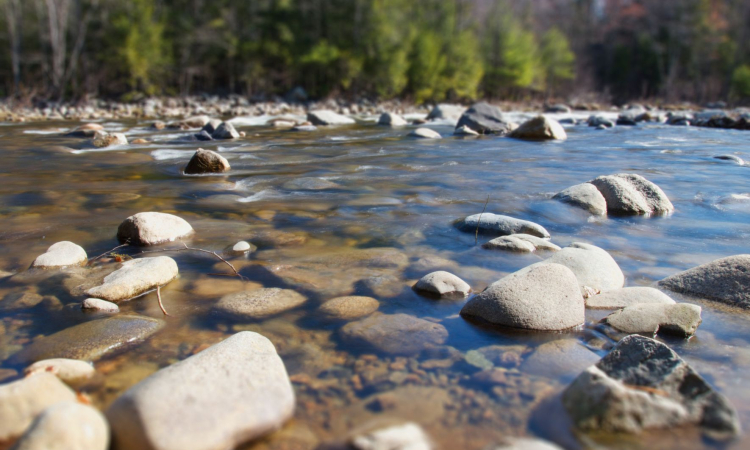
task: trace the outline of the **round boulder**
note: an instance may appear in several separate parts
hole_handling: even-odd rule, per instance
[[[192,234],[194,230],[188,222],[177,216],[169,214],[157,212],[142,212],[129,217],[118,227],[117,236],[120,242],[127,242],[132,245],[146,246],[159,244],[172,241]]]
[[[601,176],[589,182],[595,186],[606,200],[607,212],[611,214],[634,215],[668,214],[674,211],[674,207],[664,192],[655,184],[637,174],[622,173],[608,176]]]
[[[50,246],[45,253],[37,257],[31,267],[40,268],[55,268],[85,264],[88,260],[87,254],[83,248],[69,241],[61,241]]]
[[[588,210],[591,213],[597,215],[603,215],[607,213],[607,204],[605,198],[597,188],[592,183],[582,183],[570,187],[556,194],[553,199]]]
[[[584,243],[575,243],[557,252],[540,264],[549,263],[561,264],[572,270],[576,277],[580,286],[582,295],[588,294],[588,287],[601,292],[622,288],[624,284],[624,275],[616,261],[604,250],[596,246]]]
[[[198,149],[189,162],[184,171],[185,174],[221,173],[230,170],[230,166],[228,162],[224,157],[213,151],[201,149]]]
[[[517,128],[509,133],[508,137],[525,140],[563,140],[567,139],[567,135],[564,129],[560,123],[552,119],[540,115],[523,123]]]

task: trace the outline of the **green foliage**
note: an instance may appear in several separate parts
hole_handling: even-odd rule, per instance
[[[571,49],[567,38],[558,28],[552,28],[543,35],[540,46],[540,58],[544,73],[545,80],[547,87],[553,89],[559,87],[561,83],[575,78],[575,55]]]
[[[750,65],[746,64],[736,68],[732,73],[731,84],[732,95],[741,98],[750,98]]]

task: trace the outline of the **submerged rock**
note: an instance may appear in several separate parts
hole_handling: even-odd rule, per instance
[[[381,314],[374,314],[364,319],[345,325],[341,330],[342,338],[352,344],[364,343],[381,352],[398,355],[414,355],[430,345],[442,345],[448,336],[448,332],[443,325],[401,313],[391,315]]]
[[[473,130],[481,134],[498,134],[503,135],[510,131],[511,127],[504,119],[499,108],[484,102],[480,102],[474,104],[462,114],[455,128],[463,126],[467,126]]]
[[[238,333],[220,343],[184,360],[159,371],[129,389],[110,406],[106,413],[112,428],[114,446],[120,450],[210,450],[234,448],[240,444],[263,436],[280,428],[294,414],[295,396],[284,365],[271,342],[260,334],[245,331]]]
[[[238,133],[232,124],[228,122],[222,122],[211,134],[212,139],[219,140],[237,139],[242,136]]]
[[[319,309],[321,313],[331,318],[340,319],[354,319],[366,316],[376,311],[379,307],[379,302],[375,298],[364,296],[344,296],[331,299],[322,304]]]
[[[656,340],[632,334],[620,341],[608,355],[582,373],[563,393],[563,403],[578,428],[588,431],[621,432],[637,433],[645,429],[666,428],[690,424],[700,425],[709,432],[720,435],[734,435],[741,432],[736,410],[724,396],[717,392],[670,348]]]
[[[50,373],[58,377],[63,382],[72,387],[78,386],[86,382],[96,374],[94,367],[88,362],[79,360],[62,358],[55,358],[36,362],[27,367],[24,372],[26,377],[32,375],[45,372]]]
[[[521,233],[498,237],[482,245],[483,249],[502,250],[525,253],[529,252],[533,252],[537,250],[558,251],[560,247],[543,238]]]
[[[480,232],[499,235],[526,234],[543,238],[549,238],[550,234],[542,226],[532,222],[507,216],[490,213],[483,213],[469,216],[456,224],[461,231],[470,232],[475,232],[478,228]]]
[[[409,136],[418,138],[429,139],[440,139],[441,135],[435,131],[429,128],[421,127],[409,132]]]
[[[276,288],[264,288],[255,290],[238,292],[224,296],[214,307],[219,311],[234,316],[242,318],[257,319],[266,317],[286,311],[297,307],[307,301],[306,297],[293,290]]]
[[[47,359],[62,358],[90,361],[94,360],[129,343],[145,339],[164,327],[164,321],[143,316],[127,315],[118,315],[113,317],[81,323],[37,340],[12,356],[13,360],[22,363],[31,363]]]
[[[299,177],[282,184],[284,189],[293,190],[302,190],[313,191],[342,188],[341,186],[335,183],[322,178],[314,177]]]
[[[221,173],[230,170],[230,165],[224,157],[213,151],[201,149],[198,149],[189,162],[184,171],[185,174]]]
[[[76,400],[76,393],[67,386],[54,375],[46,373],[42,373],[9,383],[0,385],[0,442],[5,443],[17,438],[23,434],[40,414],[50,406],[60,402]]]
[[[172,241],[192,234],[194,230],[190,224],[183,219],[177,216],[169,214],[156,212],[142,212],[127,218],[118,228],[117,236],[120,242],[127,242],[133,245],[147,246],[148,245],[154,245]]]
[[[408,125],[407,121],[398,114],[387,112],[381,114],[378,121],[378,125],[383,125],[387,126],[396,127],[404,126]]]
[[[313,124],[318,126],[333,125],[343,125],[356,124],[355,120],[349,117],[341,115],[329,110],[317,110],[308,112],[307,116],[307,120]]]
[[[694,334],[702,321],[700,306],[685,303],[677,304],[635,304],[613,313],[606,317],[603,321],[618,330],[625,333],[662,334],[673,334],[683,337],[688,337]]]
[[[86,295],[114,302],[132,299],[168,283],[178,276],[178,268],[176,263],[172,258],[165,256],[141,258],[123,262],[120,268],[105,277],[102,284],[85,291]]]
[[[601,193],[606,201],[608,213],[613,214],[635,215],[644,214],[667,214],[674,211],[674,207],[666,195],[658,186],[639,175],[622,173],[608,176],[602,176],[590,181]]]
[[[570,204],[587,210],[593,214],[598,215],[603,215],[607,213],[607,204],[605,198],[593,184],[589,183],[584,183],[572,186],[556,194],[553,198],[562,202]]]
[[[675,301],[659,290],[649,287],[628,287],[600,293],[600,294],[591,296],[586,299],[586,307],[590,309],[617,309],[639,304],[657,304],[668,305],[675,304]]]
[[[572,328],[583,324],[585,319],[584,302],[574,273],[566,267],[558,264],[539,263],[520,270],[509,275],[490,285],[486,290],[469,300],[461,310],[461,315],[480,319],[495,324],[509,327],[533,330],[556,331]]]
[[[523,123],[517,128],[509,133],[507,137],[526,140],[563,140],[567,139],[567,135],[563,127],[556,121],[543,116],[538,116]]]
[[[745,254],[722,258],[700,266],[675,274],[660,281],[659,285],[672,291],[689,295],[708,299],[743,308],[750,309],[750,262],[750,255]]]
[[[108,147],[114,145],[127,145],[128,141],[124,134],[120,133],[108,133],[104,131],[96,131],[92,139],[92,143],[95,147],[100,148]]]
[[[602,292],[622,288],[624,284],[624,275],[616,261],[603,249],[589,244],[576,242],[554,254],[540,264],[553,263],[564,265],[574,273],[579,284],[582,294],[587,295],[587,287]]]
[[[31,267],[40,268],[55,268],[85,264],[88,260],[87,254],[83,248],[69,241],[61,241],[50,246],[45,253],[37,257]]]
[[[530,355],[526,359],[518,370],[522,372],[554,379],[562,378],[569,382],[583,370],[599,361],[599,356],[580,343],[577,339],[558,339],[541,345]]]
[[[471,291],[471,287],[464,281],[458,277],[448,272],[442,271],[437,271],[426,275],[419,280],[414,286],[415,291],[441,297],[454,297],[465,298]]]
[[[109,427],[103,415],[95,408],[73,401],[65,401],[53,405],[42,412],[23,436],[16,443],[12,450],[61,450],[65,449],[78,450],[107,450],[109,446]]]

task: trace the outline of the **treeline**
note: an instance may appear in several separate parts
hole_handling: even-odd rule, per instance
[[[747,44],[750,2],[743,0],[351,0],[0,0],[5,18],[0,33],[0,74],[0,95],[24,98],[73,99],[94,96],[133,99],[150,95],[227,94],[236,93],[258,97],[283,95],[300,86],[312,99],[335,95],[381,98],[408,98],[418,102],[471,99],[480,97],[512,99],[564,97],[593,91],[617,100],[654,97],[699,101],[750,97],[750,49]]]

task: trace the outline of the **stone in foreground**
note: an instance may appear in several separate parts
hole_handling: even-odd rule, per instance
[[[418,138],[427,139],[440,139],[441,135],[435,131],[429,128],[424,127],[420,127],[410,132],[409,136]]]
[[[649,287],[629,287],[625,288],[604,292],[590,297],[586,299],[586,307],[590,309],[617,309],[639,304],[657,304],[668,305],[675,304],[675,301],[665,294],[657,289]]]
[[[18,363],[30,363],[53,358],[64,358],[88,361],[92,361],[123,346],[145,339],[164,327],[164,321],[143,316],[127,315],[119,315],[113,317],[81,323],[37,340],[17,353],[11,358]]]
[[[49,247],[46,252],[38,256],[32,264],[32,267],[39,268],[56,268],[69,266],[82,265],[88,261],[87,255],[84,249],[74,243],[67,241],[62,241],[54,244]]]
[[[523,253],[533,252],[537,250],[558,251],[560,247],[543,238],[522,233],[498,237],[482,245],[483,249],[502,250]]]
[[[123,262],[120,268],[105,277],[101,285],[88,289],[85,293],[89,296],[113,302],[125,301],[139,296],[168,283],[178,276],[178,268],[176,263],[172,258],[165,256],[156,256],[131,260]]]
[[[570,187],[556,194],[553,199],[587,210],[591,213],[597,215],[605,215],[607,212],[607,204],[605,199],[596,187],[590,183],[582,183]]]
[[[76,393],[68,387],[54,375],[46,373],[36,375],[6,384],[0,385],[0,444],[17,438],[23,434],[36,418],[40,414],[48,407],[62,401],[75,401]]]
[[[554,263],[564,265],[573,271],[581,288],[582,294],[587,294],[587,287],[603,292],[610,290],[622,288],[624,284],[624,275],[616,261],[603,249],[589,244],[576,242],[557,252],[542,263]]]
[[[584,302],[574,273],[566,267],[558,264],[539,263],[520,270],[507,276],[492,284],[484,291],[467,302],[461,310],[461,316],[477,318],[493,324],[516,328],[547,331],[557,331],[569,329],[584,324],[585,312]]]
[[[74,359],[56,358],[39,361],[26,368],[24,372],[26,376],[44,372],[50,373],[56,376],[62,381],[72,387],[78,386],[84,383],[93,377],[97,372],[89,362]]]
[[[540,115],[523,123],[517,128],[508,134],[508,137],[525,140],[563,140],[567,139],[567,135],[563,127],[557,121]]]
[[[269,288],[264,288],[255,290],[243,291],[227,295],[220,299],[215,308],[219,311],[236,317],[243,318],[256,319],[263,318],[295,308],[307,301],[306,297],[291,289]]]
[[[670,348],[656,340],[632,334],[620,341],[608,355],[582,373],[564,392],[562,397],[563,403],[578,428],[587,431],[619,432],[638,433],[645,429],[667,428],[690,424],[699,425],[717,437],[725,437],[738,434],[741,430],[737,413],[726,397],[717,392]]]
[[[381,314],[375,314],[361,320],[347,324],[342,328],[341,333],[344,340],[357,344],[363,343],[381,352],[398,355],[414,355],[430,345],[441,345],[446,339],[449,333],[443,325],[400,313],[391,315]]]
[[[129,389],[110,406],[106,413],[112,428],[114,446],[120,450],[224,450],[261,437],[278,429],[294,414],[295,396],[284,364],[270,341],[262,335],[252,332],[241,332],[187,359],[159,371]]]
[[[742,254],[719,259],[703,265],[675,274],[660,281],[659,285],[672,291],[696,297],[700,297],[743,308],[750,309],[750,254]]]
[[[201,149],[198,149],[189,162],[184,171],[185,174],[222,173],[231,169],[230,165],[224,157],[213,151]]]
[[[603,321],[622,332],[631,334],[635,333],[648,334],[672,334],[682,337],[689,337],[695,333],[702,320],[700,306],[685,303],[677,304],[638,304],[629,306],[606,317]]]
[[[464,281],[455,275],[444,271],[436,271],[424,276],[414,285],[414,289],[419,292],[440,297],[444,297],[465,298],[471,291],[470,286]]]
[[[153,245],[174,241],[180,238],[185,237],[193,233],[193,229],[188,222],[177,216],[169,214],[156,212],[142,212],[129,217],[118,227],[117,236],[120,242],[127,242],[132,245],[144,246]]]
[[[356,123],[354,119],[339,114],[329,110],[317,110],[308,112],[307,116],[307,120],[316,126],[335,125],[347,125]]]
[[[419,425],[411,422],[379,429],[360,434],[352,438],[349,444],[352,449],[357,450],[432,450],[433,447],[428,437]]]
[[[655,184],[641,176],[636,174],[621,173],[616,175],[602,176],[590,181],[600,192],[606,201],[608,214],[635,215],[668,214],[674,211],[674,207],[664,192]]]
[[[507,216],[490,213],[483,213],[469,216],[457,223],[458,228],[462,231],[469,232],[475,232],[478,228],[479,232],[498,235],[527,234],[543,238],[550,238],[549,232],[540,225],[532,222]]]
[[[37,418],[29,429],[14,446],[12,450],[107,450],[109,446],[109,427],[103,415],[93,407],[72,401],[65,401],[54,405],[48,408]]]
[[[320,306],[319,311],[330,318],[339,319],[357,319],[368,315],[376,311],[379,307],[379,303],[375,298],[364,296],[346,296],[342,297],[337,297],[327,301]]]

